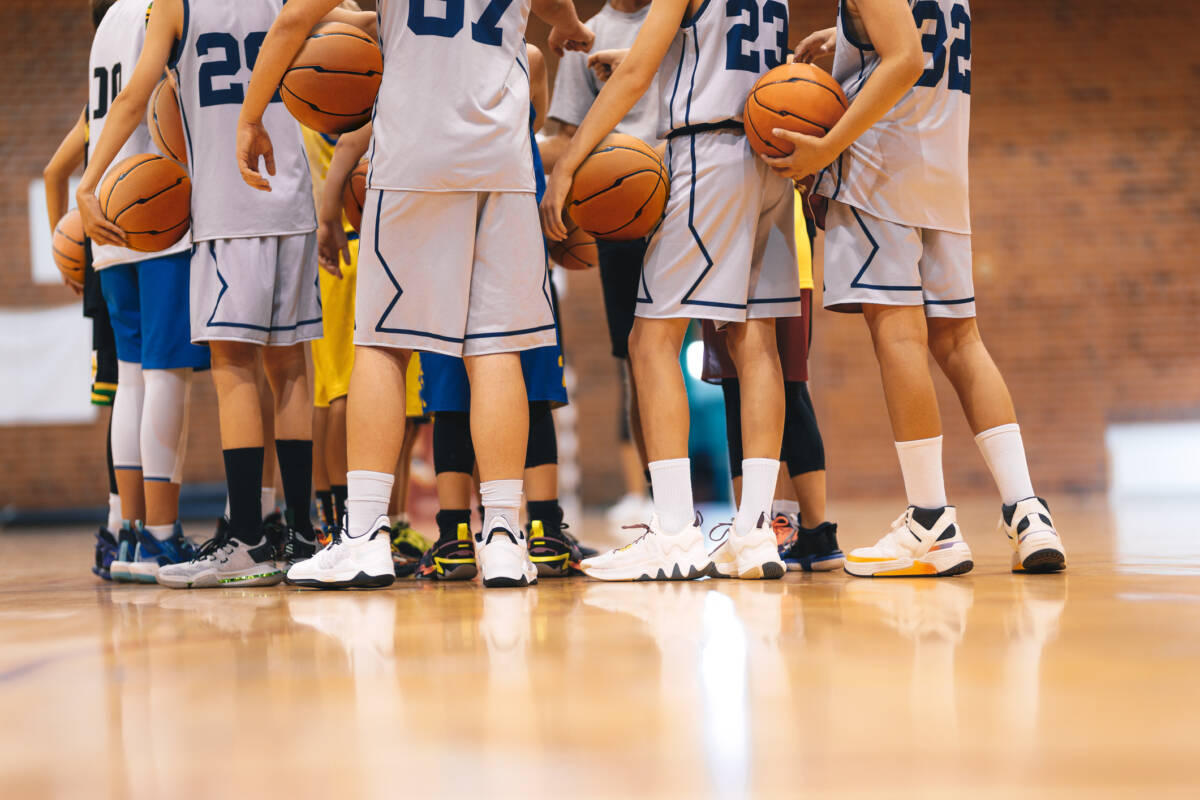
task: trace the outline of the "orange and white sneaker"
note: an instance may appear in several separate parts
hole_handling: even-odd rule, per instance
[[[1003,505],[1000,526],[1007,536],[1013,548],[1012,572],[1048,573],[1065,570],[1065,552],[1060,538],[1054,527],[1047,504],[1041,498],[1034,496],[1019,501],[1011,505]]]
[[[893,522],[891,529],[874,546],[854,549],[845,557],[844,570],[849,574],[861,577],[924,576],[937,577],[964,574],[973,568],[972,556],[957,524],[955,507],[925,508],[911,506]]]

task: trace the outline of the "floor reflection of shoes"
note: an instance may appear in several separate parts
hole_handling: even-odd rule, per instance
[[[211,626],[225,632],[246,634],[254,631],[261,624],[259,614],[270,615],[282,604],[283,595],[277,591],[269,588],[252,588],[230,589],[219,592],[159,592],[154,596],[160,609],[172,611],[184,612],[188,615],[185,628],[190,632],[196,630],[195,624]]]
[[[1057,635],[1060,619],[1067,602],[1067,581],[1065,577],[1033,581],[1023,580],[1014,582],[1014,605],[1006,619],[1006,627],[1011,637],[1032,640],[1042,643],[1048,642]]]
[[[338,641],[356,666],[382,667],[394,658],[395,640],[396,601],[391,593],[333,593],[295,592],[287,595],[287,609],[293,622],[313,629]]]
[[[969,581],[912,581],[898,582],[850,581],[844,587],[845,597],[853,602],[876,607],[885,623],[907,638],[935,637],[959,643],[965,634],[968,612],[973,605],[974,587]]]

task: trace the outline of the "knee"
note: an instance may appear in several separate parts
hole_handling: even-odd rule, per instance
[[[682,342],[683,332],[686,326],[677,333],[675,324],[676,320],[652,320],[640,318],[635,321],[629,340],[629,349],[631,360],[634,364],[641,363],[661,357],[665,354],[673,358],[677,358]]]
[[[936,361],[943,366],[949,362],[957,355],[980,341],[978,329],[974,318],[962,319],[936,319],[929,320],[929,348]]]
[[[263,347],[263,366],[273,384],[293,379],[306,373],[306,362],[303,344],[283,347]]]
[[[252,368],[256,362],[258,346],[244,342],[224,341],[214,341],[209,343],[212,366],[216,368],[236,368],[243,369]]]
[[[863,309],[877,355],[897,351],[906,351],[913,348],[918,348],[923,351],[928,347],[929,334],[923,308],[918,306],[876,306],[864,304]]]

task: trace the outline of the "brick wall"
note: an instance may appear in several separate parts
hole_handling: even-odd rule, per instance
[[[1103,491],[1106,478],[1103,430],[1111,421],[1200,417],[1199,275],[1194,252],[1200,227],[1200,191],[1196,187],[1200,122],[1200,59],[1180,47],[1154,47],[1155,31],[1192,29],[1200,20],[1200,7],[1190,3],[1130,4],[1104,0],[1007,0],[1003,3],[975,3],[973,37],[972,197],[980,322],[990,349],[1011,383],[1038,486],[1049,493]],[[66,302],[65,289],[33,286],[29,280],[26,184],[37,175],[85,102],[86,55],[91,32],[86,0],[8,0],[0,6],[0,68],[9,78],[0,112],[0,238],[11,257],[0,263],[0,307],[25,307]],[[826,440],[833,497],[893,493],[901,489],[877,375],[861,319],[817,311],[812,387]],[[603,503],[621,491],[614,442],[619,385],[608,347],[597,276],[575,273],[564,309],[568,357],[576,372],[585,501]],[[0,503],[30,508],[96,504],[104,492],[102,416],[95,426],[0,427]],[[946,423],[947,476],[951,491],[987,491],[990,482],[947,384],[938,382]],[[221,472],[211,385],[205,377],[197,381],[187,479],[219,480]],[[834,2],[792,1],[792,40],[833,20]],[[528,39],[544,43],[545,26],[533,21]],[[591,0],[579,4],[585,18],[599,5]]]

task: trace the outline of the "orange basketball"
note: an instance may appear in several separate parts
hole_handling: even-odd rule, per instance
[[[559,242],[552,243],[550,249],[550,257],[556,263],[569,270],[583,270],[598,266],[598,251],[596,241],[591,235],[582,229],[568,216],[566,220],[568,233],[566,238]]]
[[[164,155],[186,165],[187,159],[186,139],[175,89],[168,79],[164,78],[154,89],[147,107],[147,125],[154,144]]]
[[[666,168],[656,152],[648,145],[635,137],[623,134],[611,134],[596,148],[576,171],[566,210],[580,227],[598,239],[629,240],[644,237],[652,231],[662,218],[669,191],[669,181]]]
[[[52,246],[54,260],[63,276],[82,285],[85,271],[85,236],[80,215],[78,209],[72,208],[60,220],[54,229]]]
[[[359,162],[351,173],[347,181],[342,193],[343,210],[347,220],[355,231],[360,231],[365,200],[366,178],[368,164],[365,159]]]
[[[370,119],[382,76],[382,57],[378,46],[370,36],[354,26],[342,23],[328,23],[321,26],[309,37],[284,75],[280,89],[283,102],[296,119],[311,129],[328,134],[343,133],[360,127]]]
[[[760,77],[747,99],[744,110],[745,131],[751,147],[759,154],[777,157],[789,154],[795,149],[793,144],[774,135],[771,130],[778,128],[814,136],[824,136],[841,117],[849,104],[840,86],[829,73],[811,64],[801,63],[790,63],[775,67]]]
[[[181,164],[170,159],[152,154],[139,154],[124,160],[110,169],[97,194],[104,217],[125,231],[128,248],[145,252],[160,251],[178,241],[187,232],[190,222],[190,180]]]

